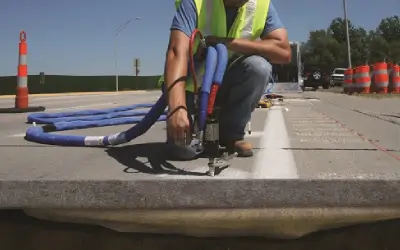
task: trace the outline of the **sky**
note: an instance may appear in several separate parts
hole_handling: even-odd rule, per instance
[[[43,71],[48,75],[60,74],[65,75],[114,75],[116,71],[114,65],[115,58],[114,54],[116,41],[118,46],[117,61],[119,75],[134,75],[133,58],[140,58],[141,64],[141,70],[140,75],[152,75],[161,74],[163,70],[170,26],[174,15],[174,0],[103,0],[66,0],[62,1],[46,0],[0,0],[0,76],[11,75],[16,75],[18,60],[18,51],[19,33],[22,29],[27,33],[28,51],[28,68],[29,74],[38,74]],[[343,9],[342,0],[272,0],[282,21],[287,29],[291,41],[306,41],[310,30],[326,28],[334,17],[343,17]],[[353,24],[369,29],[375,29],[382,18],[393,15],[400,15],[400,0],[384,0],[376,1],[354,0],[348,0],[348,15]],[[129,19],[140,17],[140,20],[134,20],[116,37],[115,30]]]

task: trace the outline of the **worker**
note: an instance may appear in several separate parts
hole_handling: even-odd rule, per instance
[[[177,9],[172,22],[168,47],[166,54],[165,69],[162,79],[167,99],[168,108],[167,129],[168,138],[175,141],[191,140],[192,129],[190,120],[190,116],[193,111],[193,83],[188,71],[189,47],[191,33],[197,28],[202,32],[208,45],[222,43],[227,46],[229,53],[228,67],[225,73],[222,85],[217,96],[216,104],[221,106],[220,119],[220,144],[226,146],[237,153],[238,157],[248,157],[253,155],[252,145],[244,140],[246,125],[251,120],[251,115],[265,90],[271,76],[272,70],[271,63],[285,64],[291,61],[291,51],[287,33],[273,5],[271,0],[177,0],[175,4]]]

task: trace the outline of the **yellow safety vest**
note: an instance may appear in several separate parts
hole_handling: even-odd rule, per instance
[[[250,0],[240,8],[237,16],[232,25],[231,29],[227,33],[226,20],[226,14],[223,0],[195,0],[198,18],[198,28],[204,36],[211,36],[237,38],[243,38],[251,40],[256,40],[263,32],[270,4],[270,0]],[[196,71],[197,81],[200,86],[201,83],[203,73],[204,75],[204,62]],[[194,87],[192,78],[189,75],[186,84],[186,90],[194,93]],[[193,49],[195,54],[198,47],[200,40],[196,39]],[[158,84],[160,87],[164,80],[164,76],[162,75],[159,80]],[[178,8],[182,0],[175,0],[175,7]],[[233,56],[233,52],[229,52],[229,57]]]

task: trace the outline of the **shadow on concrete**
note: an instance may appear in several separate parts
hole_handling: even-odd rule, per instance
[[[110,148],[105,150],[108,155],[113,158],[126,167],[123,171],[127,173],[161,174],[178,175],[206,176],[206,173],[195,172],[189,171],[175,167],[170,161],[176,160],[168,154],[167,144],[159,142],[157,143],[148,143],[129,145],[120,147]],[[143,162],[137,159],[139,157],[147,158],[147,162]]]

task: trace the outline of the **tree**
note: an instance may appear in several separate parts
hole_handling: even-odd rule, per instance
[[[368,58],[369,63],[381,62],[385,60],[387,60],[389,52],[389,44],[379,33],[372,31],[370,31],[369,36],[369,60]]]
[[[399,16],[391,16],[393,17],[388,17],[383,19],[378,26],[377,30],[376,30],[379,35],[381,36],[389,43],[400,40],[400,20]]]
[[[364,28],[358,27],[359,28],[352,29],[349,35],[350,39],[351,50],[352,60],[352,64],[357,65],[363,65],[367,63],[369,58],[369,45],[368,47],[369,40],[368,33]]]
[[[387,56],[388,60],[389,60],[396,63],[400,63],[400,20],[399,16],[391,16],[393,17],[388,17],[383,19],[378,26],[377,30],[377,33],[387,41]]]
[[[333,37],[334,39],[340,43],[346,43],[346,30],[345,21],[341,18],[335,18],[331,23],[328,28],[328,33],[330,33]],[[351,33],[351,32],[354,28],[353,24],[349,21],[348,20],[349,33]]]
[[[352,64],[360,65],[361,64],[365,64],[368,59],[368,33],[364,28],[360,27],[356,27],[348,20],[349,37],[352,57]],[[346,27],[346,23],[344,19],[340,18],[335,18],[331,23],[327,30],[340,45],[340,50],[336,53],[337,59],[337,65],[343,67],[348,65],[347,56],[347,48]]]
[[[395,63],[400,63],[400,20],[399,16],[392,16],[383,19],[375,30],[369,31],[361,27],[357,27],[348,21],[350,43],[352,58],[352,64],[355,66],[385,61],[391,61]],[[331,70],[336,67],[347,67],[347,47],[345,21],[341,18],[334,18],[326,29],[322,30],[311,31],[309,37],[308,41],[303,44],[301,49],[303,61],[305,65],[313,65],[325,70]]]
[[[302,47],[302,51],[305,65],[317,66],[323,69],[329,68],[337,63],[338,59],[336,56],[340,50],[340,44],[325,30],[319,30],[310,32],[310,36],[308,42]]]
[[[393,42],[389,44],[389,60],[390,60],[394,63],[396,63],[400,65],[400,40],[396,41],[393,41]]]

